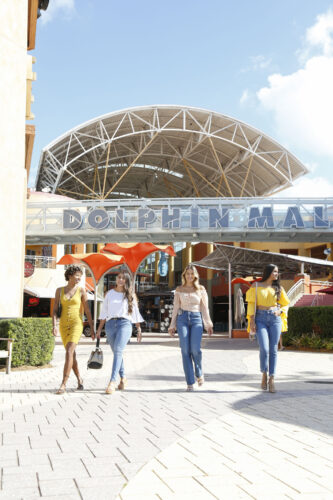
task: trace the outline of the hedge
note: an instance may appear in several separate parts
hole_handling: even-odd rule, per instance
[[[12,366],[16,367],[24,365],[35,366],[40,366],[49,363],[52,358],[55,342],[52,333],[52,318],[34,318],[30,318],[10,319],[0,320],[0,337],[7,338],[13,338]],[[6,349],[7,342],[3,340],[0,344],[0,349]]]
[[[290,307],[288,315],[288,331],[293,335],[297,335],[313,333],[317,333],[322,337],[333,338],[333,306],[312,306],[310,307]]]
[[[288,332],[283,334],[283,342],[286,346],[291,345],[297,347],[305,347],[317,349],[333,350],[333,306],[312,306],[310,307],[290,307],[288,317]]]

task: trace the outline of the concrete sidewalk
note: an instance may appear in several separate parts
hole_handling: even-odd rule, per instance
[[[212,339],[203,341],[203,356],[206,379],[204,386],[193,393],[184,392],[185,384],[177,340],[147,335],[140,346],[133,340],[126,350],[125,365],[129,381],[128,390],[109,396],[104,394],[111,368],[112,358],[108,345],[103,346],[105,359],[103,369],[98,371],[86,371],[86,363],[93,344],[85,338],[78,347],[78,358],[84,379],[85,391],[75,392],[75,377],[70,379],[68,392],[63,396],[53,394],[60,382],[64,352],[62,346],[57,344],[52,368],[0,374],[1,427],[0,466],[0,499],[114,499],[159,499],[302,498],[333,499],[333,401],[333,355],[284,351],[278,355],[277,394],[264,393],[259,389],[258,354],[255,346],[247,340]]]

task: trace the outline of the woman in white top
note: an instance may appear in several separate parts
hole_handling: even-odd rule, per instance
[[[106,321],[106,331],[108,342],[114,354],[111,377],[105,393],[110,394],[114,393],[116,389],[116,381],[119,373],[120,377],[119,390],[124,390],[127,382],[125,375],[123,359],[123,351],[131,336],[132,332],[132,323],[135,323],[137,327],[137,341],[140,342],[142,337],[140,323],[144,321],[139,311],[136,297],[133,290],[131,278],[128,272],[120,272],[116,278],[116,287],[108,291],[104,299],[100,316],[99,317],[100,321],[96,336],[100,338],[101,331]]]
[[[175,336],[176,326],[179,337],[184,371],[187,384],[187,391],[193,391],[193,386],[195,381],[194,372],[199,386],[203,385],[204,379],[202,371],[202,363],[201,340],[204,326],[207,331],[209,336],[213,334],[213,325],[209,314],[207,293],[204,287],[199,284],[199,275],[197,270],[194,265],[189,264],[184,270],[182,274],[182,286],[177,288],[175,292],[173,313],[169,331],[170,336]]]

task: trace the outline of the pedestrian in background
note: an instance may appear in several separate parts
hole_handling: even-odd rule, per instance
[[[278,267],[273,264],[268,264],[263,271],[262,280],[253,284],[246,294],[246,300],[248,304],[247,313],[249,331],[256,332],[257,339],[259,344],[260,354],[260,368],[262,375],[261,388],[272,393],[276,392],[274,380],[276,370],[277,358],[278,344],[282,331],[287,331],[287,317],[289,300],[284,288],[280,285]],[[269,380],[266,374],[269,373]]]
[[[93,335],[94,329],[85,289],[79,286],[83,273],[81,267],[74,265],[69,265],[65,272],[65,278],[68,283],[65,287],[58,288],[56,292],[52,318],[53,320],[53,335],[57,336],[60,328],[60,333],[66,352],[62,383],[56,394],[63,394],[66,390],[66,385],[72,368],[78,380],[78,390],[83,390],[83,381],[80,374],[75,351],[83,330],[82,310],[84,310]],[[58,318],[60,317],[59,326],[58,330]]]
[[[106,333],[108,342],[114,354],[110,381],[105,392],[112,395],[115,392],[118,375],[120,375],[120,382],[118,386],[118,390],[124,390],[127,384],[127,380],[125,376],[125,372],[123,358],[123,352],[132,334],[132,323],[135,323],[137,328],[137,341],[141,343],[142,335],[140,323],[144,321],[139,311],[136,296],[134,292],[131,276],[126,272],[121,271],[116,278],[116,287],[108,291],[104,299],[99,319],[100,321],[96,336],[100,339],[101,330],[106,322]]]
[[[204,287],[200,285],[198,270],[191,264],[184,269],[182,276],[182,286],[178,287],[175,292],[172,319],[168,330],[170,335],[174,336],[177,327],[180,344],[184,371],[187,384],[187,391],[193,391],[195,381],[194,372],[200,387],[204,382],[204,376],[202,370],[202,359],[201,342],[204,326],[207,331],[209,336],[213,334],[213,325],[209,314],[207,293]]]

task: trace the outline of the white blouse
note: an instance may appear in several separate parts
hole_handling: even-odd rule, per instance
[[[103,303],[99,317],[100,320],[109,320],[112,318],[125,318],[134,323],[140,323],[144,321],[139,311],[136,299],[134,298],[133,302],[133,306],[132,313],[128,313],[128,300],[125,298],[124,293],[111,289],[107,293],[104,299]]]

